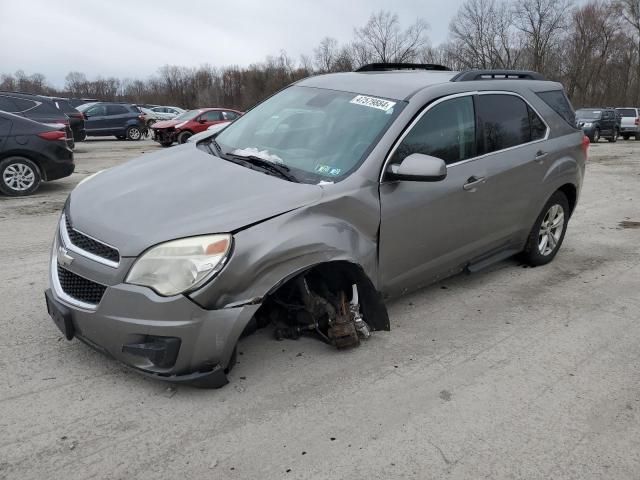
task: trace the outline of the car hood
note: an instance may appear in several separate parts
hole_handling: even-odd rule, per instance
[[[157,121],[157,122],[153,124],[152,128],[154,129],[158,129],[176,127],[174,126],[180,123],[183,123],[183,121],[169,120],[164,120],[162,121]]]
[[[165,151],[149,154],[120,166],[105,171],[78,186],[70,195],[67,214],[73,226],[88,235],[117,248],[122,256],[136,256],[151,246],[166,241],[194,235],[233,232],[247,226],[318,201],[322,196],[322,186],[291,182],[223,160],[200,150],[191,143]]]

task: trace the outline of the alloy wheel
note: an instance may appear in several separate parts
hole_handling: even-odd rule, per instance
[[[538,247],[540,254],[547,256],[554,252],[558,245],[564,229],[564,211],[561,205],[557,204],[553,204],[548,210],[540,226],[538,237]]]
[[[129,131],[129,138],[133,140],[137,140],[140,139],[141,135],[141,131],[137,128],[136,127],[132,127]]]
[[[31,188],[35,181],[35,173],[30,166],[20,163],[15,163],[7,166],[3,173],[3,180],[6,185],[13,190],[22,192]]]

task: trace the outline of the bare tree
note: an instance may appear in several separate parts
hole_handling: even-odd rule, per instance
[[[635,100],[636,104],[640,104],[640,0],[620,0],[618,4],[621,9],[621,14],[631,28],[636,41],[635,45],[637,54],[636,63],[636,93]]]
[[[460,8],[450,24],[450,34],[453,42],[456,46],[455,52],[459,63],[468,68],[516,68],[522,49],[521,40],[515,32],[513,12],[505,2],[493,0],[467,0]]]
[[[567,25],[568,12],[572,5],[572,0],[522,0],[514,4],[515,26],[524,34],[525,47],[528,54],[528,67],[537,71],[545,71],[546,61],[552,54],[552,50],[558,47],[561,41],[563,33]]]
[[[320,72],[325,73],[333,71],[334,64],[338,55],[338,42],[335,38],[325,37],[321,41],[318,47],[314,48],[314,57],[316,69]]]
[[[381,11],[372,15],[365,26],[354,31],[356,39],[353,46],[355,60],[357,64],[372,62],[390,63],[415,61],[420,52],[428,43],[427,33],[428,25],[423,19],[419,19],[405,30],[401,29],[398,16],[387,11]]]

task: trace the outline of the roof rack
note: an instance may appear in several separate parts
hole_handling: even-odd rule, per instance
[[[532,71],[508,70],[467,70],[459,73],[451,79],[452,82],[469,81],[502,79],[505,80],[519,79],[524,80],[547,80],[540,73]]]
[[[362,66],[354,71],[359,72],[377,72],[399,70],[417,70],[440,71],[451,71],[448,67],[442,65],[434,64],[408,63],[370,63]]]

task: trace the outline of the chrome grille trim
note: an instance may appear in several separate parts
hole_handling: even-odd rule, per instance
[[[70,238],[67,229],[67,219],[65,213],[61,217],[59,227],[59,232],[63,246],[69,250],[92,260],[112,268],[117,268],[120,262],[104,258],[86,250],[80,248],[73,243]],[[90,239],[114,250],[119,254],[118,249],[75,229],[72,230]]]

